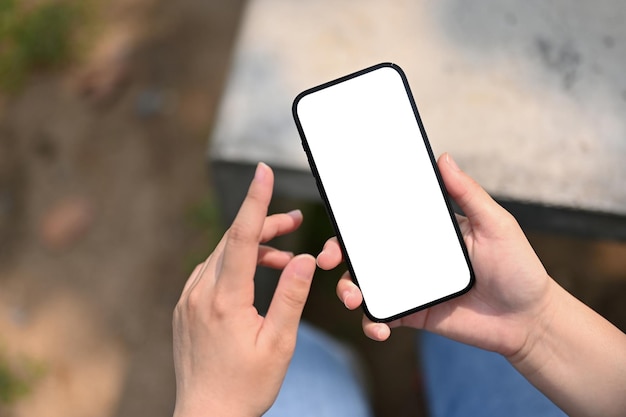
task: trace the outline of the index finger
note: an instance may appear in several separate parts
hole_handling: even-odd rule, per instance
[[[221,265],[218,271],[216,284],[227,294],[236,297],[243,293],[248,294],[253,286],[253,278],[256,270],[259,244],[262,231],[272,194],[273,184],[273,173],[270,167],[263,163],[259,163],[245,199],[233,223],[228,232]]]

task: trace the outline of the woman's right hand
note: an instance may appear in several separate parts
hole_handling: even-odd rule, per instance
[[[365,334],[372,339],[382,341],[388,338],[392,327],[405,326],[432,331],[462,342],[500,353],[508,357],[518,354],[545,328],[543,321],[550,319],[551,300],[555,283],[548,275],[514,218],[491,198],[478,184],[460,169],[448,154],[444,154],[437,162],[447,190],[467,217],[458,216],[459,225],[476,275],[475,286],[466,294],[387,324],[370,322],[364,315],[363,326]],[[360,291],[346,272],[337,285],[337,295],[350,310],[360,306],[363,299]],[[333,269],[344,259],[336,238],[331,238],[316,259],[322,269]]]

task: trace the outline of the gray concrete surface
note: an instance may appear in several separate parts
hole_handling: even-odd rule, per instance
[[[382,61],[393,61],[405,69],[435,154],[450,151],[460,164],[493,194],[515,200],[626,215],[626,70],[626,3],[616,0],[583,1],[443,0],[438,1],[314,0],[250,0],[240,32],[231,73],[218,114],[209,152],[211,160],[235,166],[254,164],[260,160],[295,173],[309,170],[291,114],[291,102],[299,91]]]

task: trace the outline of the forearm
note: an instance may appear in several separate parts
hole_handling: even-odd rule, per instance
[[[626,335],[555,283],[552,288],[553,294],[551,307],[531,334],[526,347],[509,359],[518,370],[534,385],[571,416],[622,416],[626,410]]]

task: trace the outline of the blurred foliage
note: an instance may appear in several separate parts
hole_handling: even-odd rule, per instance
[[[19,360],[11,360],[1,348],[0,351],[0,415],[3,407],[12,405],[17,401],[30,393],[32,388],[36,381],[42,377],[44,373],[44,367],[40,364],[30,359],[22,358]]]
[[[30,2],[28,7],[19,0],[0,0],[0,89],[4,92],[15,92],[23,85],[29,75],[37,70],[55,68],[67,62],[72,55],[73,33],[80,19],[82,9],[77,2],[66,0],[35,2]]]
[[[224,229],[221,224],[220,214],[215,199],[212,195],[208,194],[188,209],[186,219],[191,229],[198,233],[200,240],[199,244],[192,245],[193,249],[186,257],[184,261],[185,272],[190,273],[199,263],[203,262],[216,246],[224,231]]]
[[[219,211],[216,202],[212,195],[206,195],[188,210],[188,220],[193,227],[207,231],[212,230],[217,225],[219,225]]]

